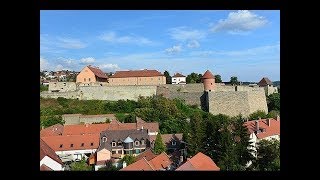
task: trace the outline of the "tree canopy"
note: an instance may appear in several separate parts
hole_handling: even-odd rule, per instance
[[[279,171],[280,169],[280,144],[279,140],[273,139],[271,140],[261,140],[261,141],[257,143],[257,158],[255,162],[254,163],[255,170],[266,171]]]
[[[200,74],[192,72],[191,74],[187,75],[186,80],[187,83],[201,83],[202,74]]]
[[[271,95],[267,96],[267,103],[269,111],[276,110],[276,111],[280,111],[280,93],[272,93],[274,94],[269,94]]]
[[[156,137],[156,139],[154,145],[154,151],[152,151],[156,154],[159,154],[166,151],[166,147],[163,142],[162,139],[161,135],[159,132]]]
[[[170,75],[168,71],[164,71],[164,75],[166,78],[166,84],[172,84],[172,77]]]
[[[230,79],[231,86],[232,85],[239,85],[238,78],[236,76],[232,76]]]
[[[87,164],[85,159],[80,160],[82,161],[76,162],[72,162],[70,165],[70,170],[73,171],[91,171],[93,170],[92,167]]]
[[[220,75],[215,75],[215,83],[222,83],[222,80]]]

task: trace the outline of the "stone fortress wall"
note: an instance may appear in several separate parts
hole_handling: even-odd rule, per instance
[[[170,99],[179,98],[184,100],[188,104],[197,106],[207,110],[213,114],[224,114],[232,116],[238,115],[240,112],[243,116],[247,116],[257,110],[261,110],[268,112],[266,100],[265,89],[262,87],[236,86],[222,85],[217,82],[214,90],[204,94],[203,83],[179,85],[169,84],[154,86],[134,86],[114,86],[106,85],[109,83],[93,83],[88,85],[88,86],[72,84],[71,82],[64,85],[63,82],[58,82],[51,89],[49,83],[49,91],[55,90],[54,88],[58,89],[62,87],[68,87],[68,88],[64,88],[62,92],[41,92],[40,97],[53,98],[62,97],[66,98],[84,100],[105,100],[116,101],[121,99],[138,100],[139,96],[143,96],[145,97],[155,95],[162,95]]]
[[[64,114],[63,116],[62,114],[62,118],[65,122],[65,125],[70,125],[85,124],[91,124],[97,122],[106,122],[107,119],[111,120],[109,121],[116,120],[116,118],[114,114],[109,114],[91,115],[73,114]]]

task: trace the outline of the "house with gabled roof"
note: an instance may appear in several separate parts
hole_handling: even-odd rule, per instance
[[[268,78],[267,77],[263,77],[258,84],[260,88],[261,87],[264,87],[264,89],[266,93],[266,95],[269,95],[274,93],[278,93],[278,88],[273,86],[273,85],[272,81]]]
[[[178,171],[220,171],[220,169],[210,157],[200,152],[194,156],[190,158],[188,158],[186,162],[185,162],[175,170]]]
[[[62,171],[64,170],[62,161],[61,160],[52,148],[48,145],[41,139],[40,140],[40,171]]]
[[[172,75],[172,84],[186,84],[186,76],[183,75],[179,73],[176,73],[176,75],[175,73],[173,77]]]
[[[109,83],[112,85],[157,85],[166,84],[166,77],[160,72],[156,70],[151,70],[146,69],[142,70],[138,70],[120,71],[116,71],[115,74],[109,77]]]
[[[94,67],[90,65],[89,65],[85,67],[81,70],[81,72],[77,75],[76,82],[77,83],[87,83],[102,82],[106,82],[108,81],[108,77],[102,70],[97,67]]]

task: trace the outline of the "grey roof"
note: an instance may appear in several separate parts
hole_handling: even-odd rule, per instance
[[[132,141],[135,140],[140,140],[144,139],[145,140],[149,140],[147,129],[142,129],[138,130],[136,129],[133,129],[129,130],[106,130],[101,132],[100,135],[100,144],[98,150],[99,151],[104,148],[111,150],[111,143],[114,142],[118,142],[119,140],[123,142],[128,139],[128,136]],[[107,137],[107,141],[106,142],[102,142],[102,138],[104,137]]]

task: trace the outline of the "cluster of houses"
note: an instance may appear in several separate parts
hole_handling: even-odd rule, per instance
[[[167,147],[167,151],[157,155],[153,153],[154,143],[159,130],[159,126],[158,122],[144,122],[141,118],[137,118],[135,123],[122,123],[114,119],[110,123],[98,124],[82,124],[64,125],[58,124],[45,128],[40,131],[40,170],[49,170],[56,171],[69,170],[66,164],[86,158],[88,165],[93,165],[95,170],[106,166],[110,162],[115,166],[122,169],[120,171],[138,171],[142,170],[144,171],[177,170],[191,170],[195,171],[200,170],[204,170],[219,171],[220,169],[212,159],[205,154],[205,152],[200,152],[193,157],[187,158],[184,153],[186,147],[182,139],[183,134],[161,134],[162,140]],[[275,119],[261,119],[244,122],[244,124],[247,128],[254,150],[258,141],[264,139],[270,139],[274,138],[280,140],[280,116]],[[120,160],[126,155],[132,155],[136,157],[136,161],[132,164],[128,165]]]
[[[66,70],[56,71],[45,71],[45,70],[40,72],[40,84],[43,85],[49,85],[49,82],[56,82],[60,81],[65,82],[69,79],[75,79],[75,78],[79,73],[80,72]]]

